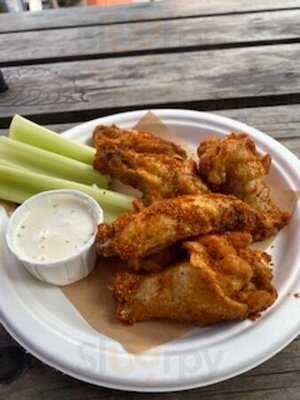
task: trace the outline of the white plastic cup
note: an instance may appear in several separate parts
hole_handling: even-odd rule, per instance
[[[8,223],[6,234],[6,241],[10,251],[25,267],[33,276],[42,281],[55,285],[64,286],[77,281],[85,277],[94,269],[96,256],[95,247],[95,239],[97,231],[97,225],[103,222],[103,210],[95,200],[91,197],[82,192],[74,190],[54,190],[43,192],[32,197],[25,201],[22,205],[18,207],[12,215]],[[39,202],[44,200],[50,196],[55,196],[58,198],[63,195],[74,196],[81,201],[86,204],[87,209],[94,221],[95,225],[94,234],[86,244],[79,249],[78,253],[60,260],[49,262],[45,261],[37,262],[20,254],[14,244],[14,232],[18,225],[20,220],[25,212]]]

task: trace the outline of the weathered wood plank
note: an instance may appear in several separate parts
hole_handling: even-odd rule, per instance
[[[252,12],[265,10],[292,9],[300,7],[300,0],[266,0],[262,1],[258,0],[228,0],[224,1],[220,0],[191,1],[181,0],[166,0],[161,2],[155,3],[136,4],[131,6],[111,7],[87,7],[53,10],[31,13],[17,13],[9,15],[0,15],[0,33],[7,32],[25,30],[42,29],[63,27],[108,24],[137,21],[164,19],[179,18],[194,16],[203,16],[220,14]]]
[[[287,106],[263,107],[216,111],[216,113],[230,118],[236,119],[249,125],[261,130],[265,133],[277,139],[300,138],[300,105],[291,105]],[[60,133],[75,126],[80,124],[80,122],[72,122],[68,123],[56,124],[48,125],[48,128]],[[0,136],[9,134],[7,129],[0,129]]]
[[[1,35],[0,48],[0,64],[5,65],[31,63],[45,60],[79,58],[95,56],[115,56],[123,53],[153,51],[181,48],[203,48],[229,45],[246,45],[255,42],[274,41],[300,38],[300,10],[296,10],[236,15],[227,15],[202,19],[198,18],[183,19],[167,21],[155,21],[151,22],[88,27],[24,32],[5,34]]]
[[[287,106],[283,106],[251,108],[240,109],[219,111],[217,113],[230,118],[236,119],[249,125],[255,127],[277,139],[296,138],[300,138],[300,105],[289,105]]]
[[[281,139],[280,142],[300,158],[300,138],[296,138],[298,139]]]
[[[4,325],[3,327],[0,323],[0,340],[4,339],[2,338],[7,338],[9,337],[9,333],[5,330]]]
[[[78,121],[79,113],[82,120],[113,111],[134,108],[177,105],[189,107],[191,102],[194,108],[211,109],[224,108],[224,104],[229,98],[231,107],[226,108],[247,107],[250,99],[272,105],[272,98],[276,97],[273,104],[278,104],[278,96],[284,96],[285,102],[300,97],[300,44],[293,45],[265,46],[214,51],[192,52],[151,55],[135,57],[85,61],[21,67],[4,68],[3,72],[10,89],[0,96],[0,115],[2,127],[14,113],[29,115],[51,115],[51,122],[59,122],[60,117],[68,123],[67,115]]]
[[[200,397],[204,400],[215,399],[229,400],[230,399],[238,400],[243,399],[276,399],[281,400],[286,398],[295,400],[300,398],[293,394],[300,394],[299,365],[300,367],[299,348],[295,352],[295,364],[281,368],[282,359],[277,356],[267,362],[276,364],[278,368],[274,373],[262,372],[263,365],[257,369],[225,382],[207,387],[179,393],[160,394],[158,398],[170,398],[194,400]],[[147,399],[155,396],[153,395],[121,392],[97,387],[85,384],[60,373],[48,367],[37,360],[33,358],[31,368],[13,383],[7,386],[0,386],[0,394],[1,398],[8,398],[11,400],[23,399],[21,400],[30,400],[38,398],[47,399],[55,398],[56,399],[64,398],[71,399],[114,399],[118,398],[123,399]],[[298,342],[293,342],[288,348],[282,351],[281,355],[286,352],[285,356],[287,360],[294,351],[293,346]],[[293,370],[284,369],[290,366]],[[259,375],[254,374],[255,370]]]

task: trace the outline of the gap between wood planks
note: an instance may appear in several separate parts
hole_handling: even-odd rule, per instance
[[[88,121],[95,118],[102,117],[118,113],[132,111],[147,109],[152,110],[163,108],[167,109],[170,108],[185,109],[203,111],[215,111],[233,109],[238,109],[273,106],[288,105],[295,105],[300,104],[300,93],[293,93],[291,94],[273,95],[253,97],[244,97],[214,100],[189,101],[181,102],[167,102],[163,103],[135,105],[124,107],[98,108],[77,111],[66,111],[51,113],[23,113],[22,115],[40,124],[56,124],[73,122],[77,123]],[[0,118],[0,129],[8,128],[12,116]]]
[[[195,52],[232,49],[262,46],[266,45],[270,46],[290,44],[296,44],[300,43],[300,37],[298,38],[270,40],[259,40],[251,42],[244,42],[222,43],[194,46],[184,46],[176,47],[141,50],[108,53],[81,55],[73,55],[67,56],[36,59],[18,60],[16,61],[0,62],[0,66],[1,68],[32,65],[51,64],[59,62],[87,61],[89,60],[108,59],[132,57],[136,57],[148,55],[170,54],[174,53]]]
[[[98,26],[102,26],[117,25],[139,23],[146,23],[156,21],[170,21],[186,19],[206,18],[211,17],[218,17],[234,15],[257,14],[269,12],[288,11],[293,11],[300,10],[300,7],[282,7],[275,9],[267,9],[269,8],[259,10],[237,11],[214,13],[190,15],[171,17],[136,19],[125,21],[102,22],[81,24],[71,25],[60,25],[49,27],[28,28],[4,31],[0,31],[0,35],[10,33],[15,33],[35,31],[40,31],[60,29],[71,29],[75,27],[78,28]]]
[[[30,116],[42,123],[77,122],[117,112],[148,108],[184,108],[210,110],[232,109],[291,104],[300,104],[299,62],[300,45],[263,46],[245,49],[217,51],[213,52],[170,54],[163,56],[158,55],[107,60],[97,60],[11,68],[2,71],[11,89],[0,96],[1,127],[5,128],[14,112]]]
[[[300,105],[286,105],[284,106],[277,106],[259,107],[236,109],[220,110],[215,114],[231,118],[236,119],[248,125],[253,126],[278,140],[290,141],[288,142],[294,144],[295,140],[300,143]],[[83,121],[73,122],[72,121],[68,123],[63,122],[59,124],[50,124],[45,126],[47,127],[55,132],[60,133],[72,128]],[[0,135],[8,135],[8,129],[0,129]],[[1,325],[0,327],[0,338],[1,336]]]
[[[300,16],[300,11],[289,11],[282,12],[262,13],[258,16],[252,13],[246,13],[242,16],[238,15],[215,18],[211,17],[202,22],[197,18],[192,18],[165,22],[155,21],[150,23],[91,27],[66,29],[57,29],[50,31],[42,31],[8,34],[2,35],[0,45],[0,67],[21,65],[48,64],[62,61],[64,62],[140,56],[188,52],[194,52],[270,45],[296,44],[300,42],[300,30],[297,22]]]

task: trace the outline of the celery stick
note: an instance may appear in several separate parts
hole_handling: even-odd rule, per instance
[[[132,202],[133,198],[130,196],[99,188],[94,186],[90,186],[62,179],[43,175],[18,168],[13,168],[0,163],[0,191],[2,199],[20,203],[32,195],[43,191],[59,189],[68,189],[79,190],[91,196],[105,209],[114,211],[114,213],[130,210],[132,210]]]
[[[17,164],[14,162],[13,161],[0,159],[0,165],[1,165],[13,168],[22,169],[22,170],[27,169],[21,166],[22,165]]]
[[[22,117],[18,115],[15,115],[11,122],[9,130],[9,137],[14,140],[32,145],[36,147],[74,159],[90,165],[92,164],[96,150],[89,146],[75,142],[60,135],[52,131]]]
[[[33,146],[12,140],[6,137],[0,137],[0,158],[11,162],[15,164],[30,170],[30,171],[66,179],[85,184],[95,184],[106,189],[107,185],[107,179],[100,173],[91,166],[81,162],[63,156],[58,154],[49,152]]]
[[[32,196],[37,193],[28,190],[30,189],[22,188],[18,188],[11,184],[7,184],[2,182],[0,182],[0,199],[3,200],[10,201],[14,203],[20,204],[24,202],[24,201]]]

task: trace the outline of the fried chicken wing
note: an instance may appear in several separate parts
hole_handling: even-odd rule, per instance
[[[254,233],[259,223],[259,214],[251,207],[233,196],[214,194],[205,194],[201,195],[187,195],[171,199],[165,199],[154,203],[148,207],[135,214],[123,214],[110,225],[99,224],[96,242],[98,254],[106,257],[117,256],[124,260],[133,260],[146,257],[155,254],[177,242],[203,234],[214,232],[221,233],[232,230],[246,230]]]
[[[146,206],[157,200],[176,197],[183,194],[192,194],[208,192],[208,188],[201,180],[198,174],[196,164],[194,160],[187,158],[186,152],[179,146],[171,142],[155,136],[150,133],[137,131],[132,129],[128,130],[118,128],[116,125],[108,126],[99,125],[94,131],[93,136],[97,151],[94,161],[94,168],[102,173],[107,174],[139,190],[143,193],[143,201]]]
[[[222,139],[212,137],[201,143],[198,149],[199,161],[199,173],[203,179],[213,191],[228,194],[232,194],[254,207],[264,215],[263,222],[260,232],[261,237],[257,239],[263,239],[272,235],[287,224],[289,219],[289,214],[279,209],[270,198],[270,190],[265,181],[267,175],[271,164],[271,158],[269,154],[260,156],[253,141],[245,134],[237,134],[233,133]]]
[[[132,258],[128,260],[126,265],[128,269],[133,271],[144,272],[155,272],[160,270],[174,262],[180,257],[182,252],[179,246],[174,245],[165,248],[161,250],[154,254],[141,258]]]
[[[264,253],[246,249],[252,237],[247,233],[234,233],[222,235],[207,235],[183,244],[188,254],[187,260],[178,263],[158,273],[149,274],[145,276],[126,272],[122,272],[117,275],[111,287],[118,303],[117,310],[117,319],[126,324],[132,324],[137,321],[156,319],[169,319],[204,326],[227,320],[241,320],[254,315],[258,312],[267,309],[276,299],[277,293],[272,284],[272,273],[269,266],[270,258]]]
[[[185,159],[188,156],[183,148],[170,141],[165,140],[148,132],[144,132],[133,129],[124,129],[120,128],[116,125],[107,126],[105,125],[98,125],[94,130],[93,135],[93,139],[97,148],[106,143],[106,141],[110,142],[111,146],[115,146],[125,150],[133,150],[137,153],[164,154],[172,156],[177,156]]]

